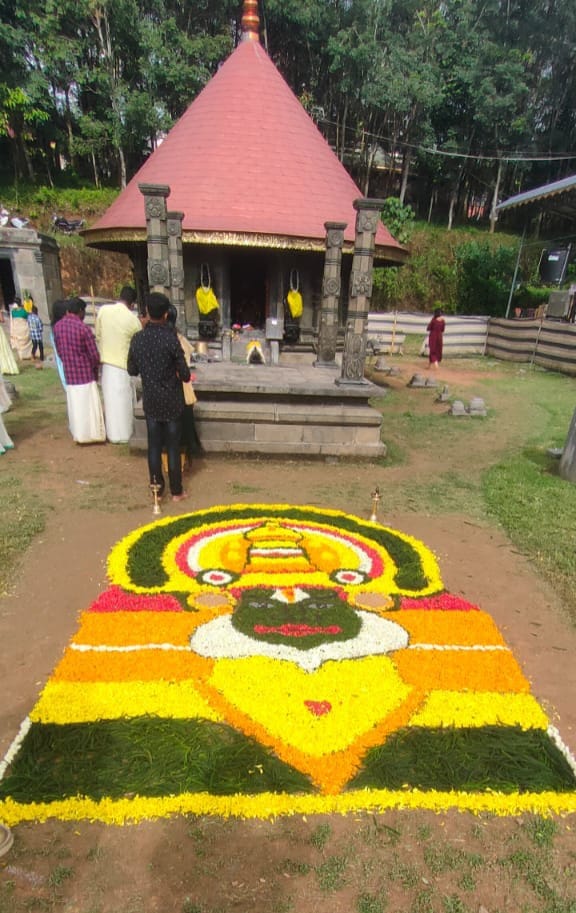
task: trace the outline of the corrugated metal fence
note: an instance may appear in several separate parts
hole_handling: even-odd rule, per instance
[[[554,320],[506,319],[470,316],[445,315],[444,351],[446,356],[487,355],[498,359],[535,364],[548,369],[576,376],[576,325]],[[402,350],[407,335],[418,335],[426,338],[426,328],[431,318],[430,314],[413,314],[397,312],[369,313],[367,330],[368,339],[376,350],[385,353],[398,352]]]
[[[486,350],[486,354],[499,359],[520,362],[529,362],[555,371],[576,376],[576,325],[552,320],[509,320],[492,318],[489,322]]]
[[[431,318],[431,314],[414,314],[397,312],[369,313],[367,329],[368,339],[375,348],[385,353],[397,352],[402,349],[406,335],[420,335],[427,338],[427,326]],[[446,327],[444,335],[444,351],[446,355],[483,355],[485,349],[489,317],[445,315]]]

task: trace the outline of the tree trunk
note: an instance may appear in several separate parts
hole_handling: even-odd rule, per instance
[[[369,197],[369,190],[371,175],[373,164],[377,149],[376,144],[373,144],[367,158],[367,164],[366,173],[363,190],[364,196]]]
[[[496,207],[498,203],[503,166],[502,161],[499,161],[495,186],[490,215],[490,225],[489,232],[494,234],[497,218]]]
[[[407,150],[404,155],[402,178],[401,187],[399,197],[401,203],[404,204],[405,197],[407,188],[410,165],[410,154]]]
[[[97,166],[96,158],[93,149],[91,149],[91,158],[94,176],[94,181],[96,189],[100,189],[100,184]]]
[[[435,203],[436,197],[436,191],[437,190],[433,189],[430,195],[430,199],[428,212],[427,221],[429,223],[431,222],[433,207]]]
[[[76,157],[74,153],[73,136],[72,115],[70,105],[69,91],[66,91],[65,96],[65,120],[67,136],[67,145],[68,157],[72,168],[76,171]]]
[[[16,140],[21,159],[24,163],[28,179],[33,183],[35,180],[35,173],[23,138],[20,133],[16,133]]]
[[[454,210],[456,205],[457,199],[457,189],[451,193],[450,198],[449,210],[448,219],[448,223],[447,228],[449,232],[452,229],[453,223]]]
[[[122,190],[126,188],[127,182],[127,177],[126,162],[124,153],[121,145],[119,143],[118,148],[118,153],[120,169],[120,187]]]
[[[341,162],[345,161],[344,160],[345,149],[346,139],[346,125],[347,121],[348,101],[346,97],[344,106],[344,110],[342,120],[340,134],[340,147],[338,156]]]

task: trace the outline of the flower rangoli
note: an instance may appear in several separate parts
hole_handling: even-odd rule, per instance
[[[576,764],[530,690],[528,681],[488,613],[444,590],[436,558],[422,543],[395,530],[336,511],[281,505],[232,505],[161,520],[132,532],[112,549],[108,566],[110,585],[81,616],[80,625],[1,767],[0,818],[9,824],[28,819],[89,817],[117,823],[180,812],[259,816],[309,811],[343,811],[394,807],[451,808],[500,813],[576,811]]]

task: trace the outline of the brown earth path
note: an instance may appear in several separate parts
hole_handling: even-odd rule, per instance
[[[0,863],[0,912],[30,909],[29,899],[42,896],[45,909],[84,913],[150,913],[154,911],[225,911],[352,910],[364,887],[376,896],[377,870],[375,858],[393,868],[422,857],[425,831],[455,847],[491,847],[492,854],[522,833],[519,821],[487,819],[475,824],[472,816],[391,812],[384,815],[328,819],[329,839],[320,849],[312,839],[323,819],[288,818],[275,823],[182,819],[144,823],[121,829],[85,822],[17,826],[15,848]],[[446,588],[491,612],[532,684],[533,691],[558,726],[564,739],[576,753],[576,632],[563,613],[559,599],[498,529],[459,515],[424,516],[406,510],[386,511],[386,487],[401,479],[425,479],[440,457],[424,448],[402,466],[286,461],[204,458],[196,463],[188,482],[190,497],[184,504],[166,506],[165,514],[177,514],[222,503],[296,503],[316,505],[369,516],[374,485],[383,492],[380,521],[421,539],[437,554]],[[78,615],[106,585],[105,561],[112,545],[129,531],[152,520],[144,458],[112,446],[76,447],[62,421],[20,440],[9,458],[29,464],[32,482],[50,497],[54,509],[25,559],[11,592],[0,600],[0,649],[3,698],[0,707],[0,754],[4,754],[75,629]],[[478,879],[471,909],[518,909],[525,890],[503,873],[503,886],[497,887],[490,867]],[[416,892],[457,890],[437,873],[431,881],[423,875],[418,886],[390,876],[385,886],[390,910],[410,909]],[[309,872],[318,874],[318,861],[339,848],[349,858],[346,881],[338,893],[327,893]],[[560,823],[558,864],[564,870],[576,862],[571,818]],[[477,438],[474,458],[488,461],[501,436],[514,437],[513,425]],[[440,376],[463,389],[475,383],[473,374],[447,367]],[[450,453],[450,466],[465,466],[470,457],[468,445]],[[422,370],[422,362],[404,362],[401,377],[388,382],[405,385],[411,370]],[[570,880],[560,880],[555,890],[565,892]],[[0,484],[9,464],[0,463]],[[285,864],[297,854],[299,866]],[[402,835],[396,850],[395,830]],[[12,906],[1,906],[5,895]]]

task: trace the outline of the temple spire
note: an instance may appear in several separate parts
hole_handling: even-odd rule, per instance
[[[259,42],[259,27],[258,0],[243,0],[243,10],[241,23],[242,35],[241,41],[254,41]]]

